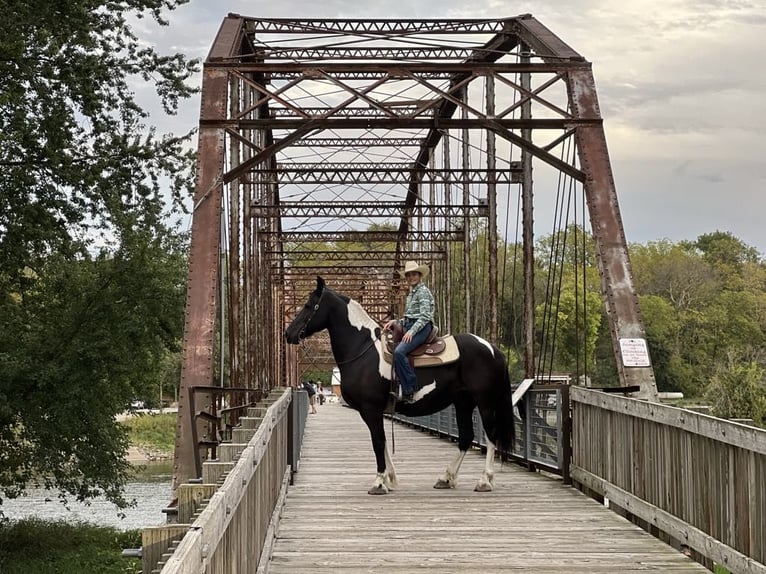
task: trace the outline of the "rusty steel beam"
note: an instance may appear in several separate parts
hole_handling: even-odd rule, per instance
[[[413,74],[422,77],[426,75],[449,79],[456,74],[462,74],[469,70],[475,76],[498,74],[532,73],[537,74],[555,74],[581,68],[585,65],[582,60],[562,60],[531,64],[521,64],[508,62],[474,61],[468,67],[465,62],[379,62],[371,63],[357,62],[347,63],[325,62],[304,62],[298,63],[276,62],[219,61],[206,63],[205,67],[211,69],[236,70],[240,72],[267,74],[269,80],[298,78],[321,81],[318,71],[326,72],[337,78],[347,76],[354,79],[368,79],[386,77],[393,79],[409,78]],[[473,48],[472,52],[481,54],[482,48]]]
[[[422,140],[417,138],[345,138],[338,137],[334,138],[310,138],[299,140],[293,143],[291,147],[303,147],[320,148],[324,147],[350,149],[376,147],[392,147],[399,148],[417,146],[422,145]]]
[[[615,356],[622,386],[640,385],[640,396],[651,401],[658,401],[658,392],[646,340],[646,335],[634,285],[630,261],[603,127],[580,127],[574,132],[582,170],[587,174],[584,187],[596,248],[602,284],[602,294],[605,302]],[[583,117],[600,117],[600,113],[594,79],[590,71],[581,71],[568,76],[569,93],[572,108],[577,115]],[[645,352],[636,365],[633,356],[629,362],[623,354],[623,347],[632,347],[642,344],[636,342],[642,342]]]
[[[304,118],[304,119],[321,117],[350,118],[411,118],[416,117],[427,118],[433,115],[433,110],[429,109],[424,109],[414,106],[403,106],[392,108],[391,113],[387,113],[375,107],[364,107],[360,106],[343,108],[338,110],[326,107],[303,107],[299,109],[273,107],[271,116],[278,119],[285,118]],[[385,105],[384,101],[380,104]]]
[[[383,264],[396,260],[395,246],[393,244],[390,250],[384,250],[380,248],[362,251],[356,250],[329,251],[303,250],[265,251],[264,256],[273,260],[279,260],[279,264],[286,260],[294,263],[305,261],[317,262],[324,261],[330,264],[339,261],[347,262],[358,261],[372,261]],[[446,255],[446,250],[419,250],[404,252],[404,255],[412,258],[425,257],[430,260],[443,259]]]
[[[381,60],[388,62],[402,59],[410,61],[424,59],[429,61],[440,60],[462,60],[470,56],[473,52],[472,48],[436,46],[438,47],[341,47],[329,46],[307,47],[297,47],[274,45],[270,45],[266,47],[258,47],[255,54],[258,58],[272,62],[276,60],[336,60],[341,59],[345,61],[358,60]]]
[[[206,127],[217,127],[231,129],[252,129],[271,128],[275,130],[296,130],[300,129],[304,132],[315,130],[368,130],[372,129],[391,130],[401,129],[420,130],[432,128],[437,130],[452,129],[487,129],[490,125],[509,130],[528,128],[542,130],[563,130],[581,126],[602,124],[601,118],[573,118],[493,119],[490,123],[487,119],[467,118],[445,118],[437,117],[433,119],[400,117],[380,117],[321,117],[305,119],[299,118],[281,118],[204,120],[200,123]]]
[[[345,164],[337,167],[331,164],[317,164],[313,166],[305,164],[277,164],[276,169],[262,168],[252,168],[248,171],[254,181],[267,183],[277,181],[281,184],[399,184],[411,182],[412,166],[400,166],[393,164],[390,168],[385,164],[358,167],[354,164]],[[483,169],[426,169],[417,171],[420,181],[439,183],[452,183],[456,181],[466,181],[477,184],[486,184],[491,173]],[[492,172],[495,182],[504,184],[521,183],[520,169],[508,168],[498,169]],[[405,210],[411,207],[408,203],[405,203]]]
[[[395,242],[399,236],[396,231],[327,231],[323,232],[309,231],[285,231],[278,234],[279,243],[322,242],[354,242],[361,243],[384,242]],[[446,231],[440,230],[409,233],[412,240],[420,242],[433,240],[444,241],[462,241],[464,234],[462,230]]]
[[[297,202],[282,202],[277,209],[262,205],[263,211],[260,217],[321,217],[340,218],[355,217],[388,218],[401,216],[406,206],[403,202],[315,202],[311,203]],[[471,217],[488,217],[488,208],[487,204],[464,205],[442,205],[418,204],[411,208],[407,215],[414,218],[435,218],[451,218],[462,217],[466,214]]]
[[[472,34],[500,32],[510,19],[435,19],[427,20],[405,19],[372,19],[366,20],[344,19],[303,19],[281,18],[254,18],[241,16],[247,20],[247,30],[251,33],[272,33],[287,34],[294,33],[301,34],[322,32],[323,33],[336,33],[340,35],[350,35],[363,34],[383,37],[390,36],[433,34]]]
[[[200,126],[198,141],[197,182],[194,196],[192,222],[192,235],[190,251],[181,375],[176,430],[172,488],[174,496],[179,486],[190,479],[199,477],[202,468],[198,468],[199,448],[194,439],[197,434],[195,413],[191,411],[193,387],[210,385],[213,377],[214,344],[221,221],[220,212],[223,187],[219,176],[225,153],[224,138],[221,128]],[[226,104],[229,90],[227,74],[223,71],[203,70],[200,120],[225,118],[227,113]],[[242,38],[241,22],[235,19],[226,19],[222,26],[208,57],[215,58],[230,54],[234,45]]]

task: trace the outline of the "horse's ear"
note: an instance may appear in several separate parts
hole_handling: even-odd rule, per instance
[[[317,292],[322,293],[325,288],[325,282],[321,276],[317,275]]]

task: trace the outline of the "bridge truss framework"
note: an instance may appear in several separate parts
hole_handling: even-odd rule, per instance
[[[582,190],[594,236],[604,299],[622,386],[640,385],[644,398],[657,395],[651,364],[632,366],[621,359],[621,341],[645,340],[590,63],[531,15],[497,19],[405,20],[267,19],[229,14],[223,22],[204,65],[180,399],[176,439],[174,486],[196,477],[214,439],[209,433],[211,416],[220,430],[222,409],[235,410],[235,396],[204,391],[209,386],[267,390],[276,385],[295,382],[307,364],[333,364],[322,340],[308,348],[286,348],[280,335],[315,285],[315,275],[322,275],[333,288],[359,300],[376,319],[401,308],[398,274],[407,258],[429,262],[443,331],[471,330],[495,342],[498,338],[498,293],[503,255],[498,256],[499,222],[515,207],[522,215],[525,371],[534,373],[533,160],[537,179],[548,173]],[[191,405],[212,405],[206,416],[191,410]],[[485,241],[480,253],[473,247],[482,233]]]

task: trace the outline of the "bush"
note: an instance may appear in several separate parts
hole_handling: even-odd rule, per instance
[[[106,574],[134,574],[140,572],[140,560],[123,558],[121,554],[123,549],[141,546],[141,534],[140,530],[124,531],[82,523],[50,522],[34,519],[27,519],[22,521],[0,523],[0,571],[4,574],[80,574],[87,572]]]

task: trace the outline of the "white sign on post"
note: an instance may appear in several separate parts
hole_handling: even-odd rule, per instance
[[[650,367],[650,360],[648,350],[645,339],[637,338],[624,338],[619,340],[623,364],[626,367]]]

